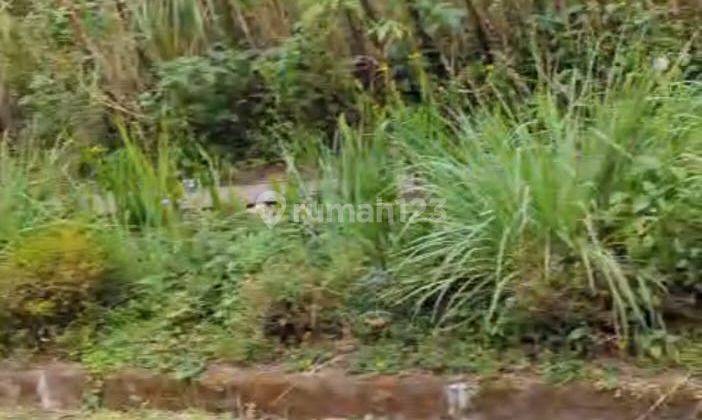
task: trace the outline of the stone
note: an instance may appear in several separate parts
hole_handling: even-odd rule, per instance
[[[577,385],[551,387],[541,384],[535,384],[523,389],[508,387],[485,387],[476,397],[473,418],[477,420],[507,420],[518,418],[525,420],[539,420],[549,418],[564,420],[617,420],[631,418],[637,418],[645,406],[632,400],[621,400],[614,397],[611,393],[601,392]]]
[[[212,365],[206,370],[194,384],[194,399],[195,407],[209,411],[238,413],[242,410],[239,394],[242,379],[246,377],[246,371],[227,365]]]

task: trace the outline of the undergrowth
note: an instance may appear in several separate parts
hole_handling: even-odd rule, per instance
[[[478,2],[370,2],[182,1],[86,2],[0,1],[0,280],[0,349],[7,355],[25,349],[77,359],[99,372],[130,364],[196,376],[210,359],[242,363],[275,363],[285,358],[296,369],[311,369],[345,355],[344,366],[352,371],[396,371],[411,367],[443,372],[494,372],[501,360],[516,365],[536,360],[555,382],[579,377],[583,358],[605,355],[676,359],[688,367],[699,362],[696,328],[702,243],[702,92],[695,8],[670,10],[653,2],[603,2],[602,6],[511,2],[489,7]],[[247,204],[219,196],[221,180],[237,170],[228,163],[249,159],[285,161],[287,207],[277,225],[268,227]],[[295,204],[338,206],[338,219],[295,218]],[[386,215],[361,222],[343,210],[390,202]],[[189,208],[185,201],[195,193],[209,197],[207,208]],[[408,215],[402,203],[414,202]]]

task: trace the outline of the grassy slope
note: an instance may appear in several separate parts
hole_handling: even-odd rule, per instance
[[[177,1],[181,11],[153,1],[123,16],[117,8],[78,10],[68,2],[54,15],[52,5],[39,1],[18,9],[1,8],[3,58],[0,79],[15,91],[12,105],[23,119],[19,130],[9,130],[0,152],[0,289],[13,300],[2,307],[0,343],[6,351],[27,347],[78,359],[99,371],[129,363],[193,376],[211,359],[267,363],[283,357],[300,370],[335,356],[333,341],[348,342],[357,350],[350,369],[391,371],[411,366],[443,371],[493,369],[499,357],[518,363],[526,357],[550,351],[580,357],[596,354],[674,356],[680,348],[662,310],[669,290],[690,296],[699,280],[702,187],[699,61],[693,38],[671,36],[690,33],[689,21],[666,18],[663,8],[629,10],[621,1],[601,10],[574,9],[559,17],[548,10],[527,25],[531,5],[513,16],[503,10],[489,10],[499,30],[519,21],[518,39],[490,39],[491,64],[454,54],[476,36],[459,28],[469,16],[448,6],[421,9],[419,22],[398,2],[383,4],[387,21],[374,22],[369,11],[338,2],[321,5],[303,2],[289,15],[273,8],[277,2],[259,2],[246,11],[231,10],[243,47],[204,13],[201,2]],[[402,223],[283,223],[272,230],[236,209],[218,205],[212,212],[183,215],[176,209],[184,177],[196,177],[205,187],[215,185],[225,171],[197,143],[244,138],[232,121],[247,122],[244,149],[279,150],[255,135],[288,133],[280,142],[294,181],[296,161],[317,166],[324,203],[365,204],[402,198],[400,179],[414,178],[433,211]],[[391,82],[382,92],[363,92],[343,63],[355,54],[342,41],[360,17],[373,34],[364,43],[376,45],[379,60],[407,78]],[[112,218],[97,218],[83,200],[97,190],[113,193],[118,212]],[[455,78],[441,79],[417,25],[425,26]],[[293,185],[289,201],[306,199],[304,185]],[[247,54],[265,47],[271,53],[257,56],[252,70]],[[258,113],[244,100],[252,97],[266,106]],[[266,11],[246,30],[257,6]],[[65,247],[54,247],[57,230]],[[345,106],[324,101],[341,97]],[[394,53],[406,59],[393,64]]]

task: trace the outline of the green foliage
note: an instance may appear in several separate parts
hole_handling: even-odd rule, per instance
[[[398,172],[391,140],[384,125],[370,120],[367,133],[364,128],[353,130],[343,118],[340,122],[340,142],[338,151],[328,150],[323,158],[322,177],[320,185],[321,205],[350,205],[357,209],[368,205],[375,206],[379,203],[393,206],[390,211],[395,212],[399,187]],[[382,267],[385,263],[387,250],[391,247],[392,224],[396,215],[391,216],[386,213],[380,216],[374,212],[371,222],[360,220],[349,220],[344,213],[344,220],[334,220],[325,227],[340,236],[352,238],[364,247],[376,264]]]
[[[414,302],[418,311],[429,310],[439,323],[482,319],[486,333],[498,334],[509,319],[526,309],[525,321],[538,323],[543,316],[547,325],[575,328],[579,322],[601,323],[596,313],[612,310],[615,316],[600,326],[626,340],[631,326],[641,332],[660,327],[660,300],[664,286],[696,274],[700,267],[685,266],[690,249],[670,248],[673,241],[699,241],[698,215],[699,207],[687,200],[699,194],[689,188],[698,176],[686,163],[691,155],[699,155],[700,120],[690,111],[699,107],[699,86],[692,84],[650,84],[633,81],[601,97],[562,110],[549,93],[535,97],[533,103],[512,113],[486,110],[476,115],[459,118],[454,128],[437,119],[425,120],[421,114],[407,121],[404,142],[429,195],[445,200],[445,217],[419,220],[415,229],[417,233],[401,250],[396,272],[400,281],[391,287],[387,296],[398,303]],[[645,248],[662,250],[652,259],[666,258],[665,252],[681,252],[670,258],[680,264],[676,267],[639,258]],[[686,233],[675,233],[662,226],[679,226],[679,214],[687,214]],[[429,149],[419,139],[438,136]],[[676,130],[669,130],[670,120],[677,120]],[[622,199],[629,203],[619,208]]]
[[[273,103],[262,79],[256,70],[256,57],[250,53],[216,46],[211,50],[200,56],[179,57],[159,64],[157,71],[157,82],[151,90],[140,95],[140,103],[147,114],[162,121],[169,121],[172,125],[188,131],[197,139],[206,139],[214,150],[239,158],[260,156],[270,158],[273,154],[270,140],[266,141],[259,135],[268,131],[267,124],[274,121],[270,109]]]
[[[324,1],[146,0],[103,2],[0,1],[0,239],[3,322],[44,340],[44,325],[51,325],[71,354],[99,370],[127,364],[176,370],[183,376],[195,375],[211,357],[246,362],[272,359],[286,347],[303,346],[294,363],[304,369],[329,354],[312,346],[318,340],[357,337],[365,346],[354,363],[357,370],[397,371],[410,365],[438,371],[490,371],[495,369],[493,346],[528,342],[536,349],[568,350],[578,355],[627,348],[659,359],[677,343],[667,333],[663,303],[667,290],[693,291],[699,287],[702,235],[702,139],[698,13],[692,9],[670,10],[661,2],[610,1],[554,8],[554,2],[520,1]],[[245,214],[233,214],[216,199],[221,160],[280,159],[280,149],[291,173],[313,173],[318,196],[299,178],[288,182],[288,201],[355,207],[418,198],[430,205],[403,222],[389,217],[369,222],[284,221],[272,230]],[[213,210],[182,210],[182,178],[193,177],[212,190]],[[578,364],[556,361],[543,370],[557,381],[578,377]],[[100,285],[127,278],[129,287],[108,303],[98,300]],[[464,324],[467,339],[425,338],[430,327],[454,328]],[[64,220],[82,220],[93,229],[81,228]]]
[[[344,303],[360,268],[344,245],[331,243],[321,249],[305,242],[299,229],[293,226],[282,226],[272,230],[245,217],[238,217],[228,220],[209,220],[188,224],[179,239],[158,242],[138,240],[139,253],[162,255],[158,267],[136,279],[130,299],[110,312],[99,330],[88,331],[88,335],[75,350],[93,369],[104,370],[128,364],[160,369],[175,370],[186,376],[195,373],[207,359],[216,358],[234,361],[266,361],[274,355],[273,349],[280,344],[295,344],[305,340],[339,334],[345,311]],[[286,325],[294,329],[287,341],[282,343],[280,325]]]
[[[0,225],[0,250],[8,243],[17,238],[21,232],[69,215],[72,210],[80,211],[71,183],[71,174],[74,160],[70,149],[59,146],[44,151],[37,145],[31,144],[26,147],[15,147],[7,141],[0,141],[0,217],[3,221]]]
[[[687,7],[673,16],[663,5],[609,0],[604,6],[572,5],[559,12],[538,2],[509,1],[489,7],[476,2],[384,1],[374,5],[356,1],[243,2],[228,0],[170,0],[122,2],[60,2],[0,2],[0,71],[20,115],[19,131],[29,130],[45,140],[65,132],[88,145],[114,143],[116,131],[109,117],[115,116],[141,122],[159,120],[165,113],[192,128],[191,138],[215,145],[235,159],[262,156],[270,158],[269,127],[274,124],[291,122],[331,133],[340,114],[345,114],[352,123],[363,108],[358,99],[372,97],[376,105],[385,106],[399,95],[410,101],[430,98],[435,86],[469,94],[459,99],[470,103],[495,98],[523,100],[546,74],[554,86],[589,82],[589,78],[606,83],[612,78],[608,62],[618,59],[622,69],[631,70],[655,57],[671,59],[687,40],[693,40],[698,13]],[[700,73],[699,52],[690,41],[684,71],[689,79]],[[601,51],[593,62],[592,50]]]
[[[135,143],[126,129],[121,126],[121,134],[124,144],[123,148],[97,162],[98,181],[114,201],[114,209],[119,220],[124,223],[140,226],[164,226],[170,223],[176,215],[175,211],[178,201],[182,194],[182,188],[177,178],[176,158],[167,133],[161,134],[157,145],[156,157],[154,161],[139,144]],[[113,210],[108,203],[108,211]]]
[[[141,2],[132,8],[134,15],[134,22],[139,33],[143,35],[145,42],[145,47],[154,59],[161,60],[167,60],[182,56],[194,55],[203,50],[208,45],[210,25],[207,8],[212,6],[210,1],[200,2],[193,0],[158,0]]]
[[[232,108],[232,99],[239,97],[246,104],[247,100],[246,89],[249,85],[252,74],[248,57],[228,50],[219,51],[215,50],[205,57],[198,56],[182,57],[161,64],[159,71],[159,81],[156,88],[159,96],[164,98],[166,105],[177,110],[181,110],[189,121],[197,126],[212,126],[234,121],[237,117]],[[252,104],[248,106],[261,107],[265,104]]]
[[[562,384],[582,379],[584,375],[584,368],[585,364],[580,360],[574,359],[558,359],[548,361],[542,364],[542,374],[547,381],[557,384]]]
[[[414,369],[421,369],[439,374],[462,374],[471,373],[489,376],[505,366],[517,367],[524,363],[519,352],[500,352],[475,340],[473,334],[464,335],[465,331],[455,331],[440,335],[428,333],[427,329],[414,327],[399,319],[396,324],[389,327],[394,331],[385,338],[364,341],[352,358],[352,370],[357,373],[375,372],[396,373],[403,370]]]
[[[72,224],[59,224],[44,228],[40,228],[25,235],[15,244],[10,246],[0,266],[0,286],[4,310],[10,318],[10,326],[27,332],[29,343],[37,345],[41,341],[54,338],[57,333],[74,321],[91,305],[97,304],[99,291],[105,287],[108,266],[106,255],[92,236],[86,230]],[[3,334],[13,333],[6,330]]]

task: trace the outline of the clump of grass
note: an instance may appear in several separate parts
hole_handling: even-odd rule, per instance
[[[122,125],[120,132],[124,144],[123,148],[106,157],[98,166],[98,181],[114,201],[114,208],[108,207],[107,211],[114,211],[119,221],[128,225],[160,227],[167,226],[177,215],[178,201],[183,193],[182,187],[177,177],[178,172],[175,153],[176,149],[171,145],[167,134],[161,134],[158,140],[154,158],[140,145],[132,137],[131,133]]]
[[[144,38],[146,49],[154,60],[166,60],[181,56],[193,55],[205,49],[208,43],[208,31],[216,30],[216,24],[213,20],[214,16],[207,16],[213,6],[211,1],[202,2],[190,0],[157,0],[133,5],[132,9],[135,26]]]
[[[624,345],[634,333],[663,328],[659,303],[667,285],[697,271],[699,267],[683,269],[641,258],[641,252],[664,255],[671,242],[693,243],[699,236],[699,207],[688,200],[699,195],[699,186],[691,187],[700,172],[689,159],[700,154],[699,84],[656,82],[653,75],[632,78],[601,96],[573,97],[574,102],[563,108],[549,91],[536,95],[531,103],[512,111],[484,109],[472,116],[460,115],[453,124],[417,113],[403,122],[407,139],[401,137],[429,196],[443,199],[445,214],[416,222],[415,233],[401,249],[395,270],[398,280],[385,295],[395,303],[413,303],[419,312],[428,311],[439,324],[480,321],[487,334],[498,334],[522,311],[521,322],[538,323],[541,317],[569,331],[581,321],[597,325],[599,330],[617,336]],[[419,143],[420,134],[434,138],[430,146]],[[672,258],[689,261],[683,249]],[[698,215],[682,222],[678,215]]]
[[[399,197],[399,182],[398,178],[400,165],[394,160],[397,156],[386,127],[381,124],[376,125],[372,117],[369,122],[357,130],[350,127],[343,118],[340,122],[340,132],[338,150],[328,150],[322,160],[322,176],[320,192],[321,204],[328,210],[338,206],[350,206],[354,208],[354,216],[364,206],[375,206],[371,221],[363,222],[349,217],[342,211],[345,218],[334,217],[323,227],[329,235],[335,234],[341,238],[349,238],[360,244],[377,266],[382,267],[386,264],[386,254],[390,246],[393,217],[389,212],[396,212],[396,201]],[[391,206],[388,210],[377,207],[378,203]],[[330,217],[334,215],[329,210],[325,216]]]
[[[73,158],[69,147],[57,146],[42,150],[34,144],[15,145],[3,139],[0,143],[0,217],[3,221],[0,225],[0,249],[24,230],[61,218],[78,209],[72,175]]]

